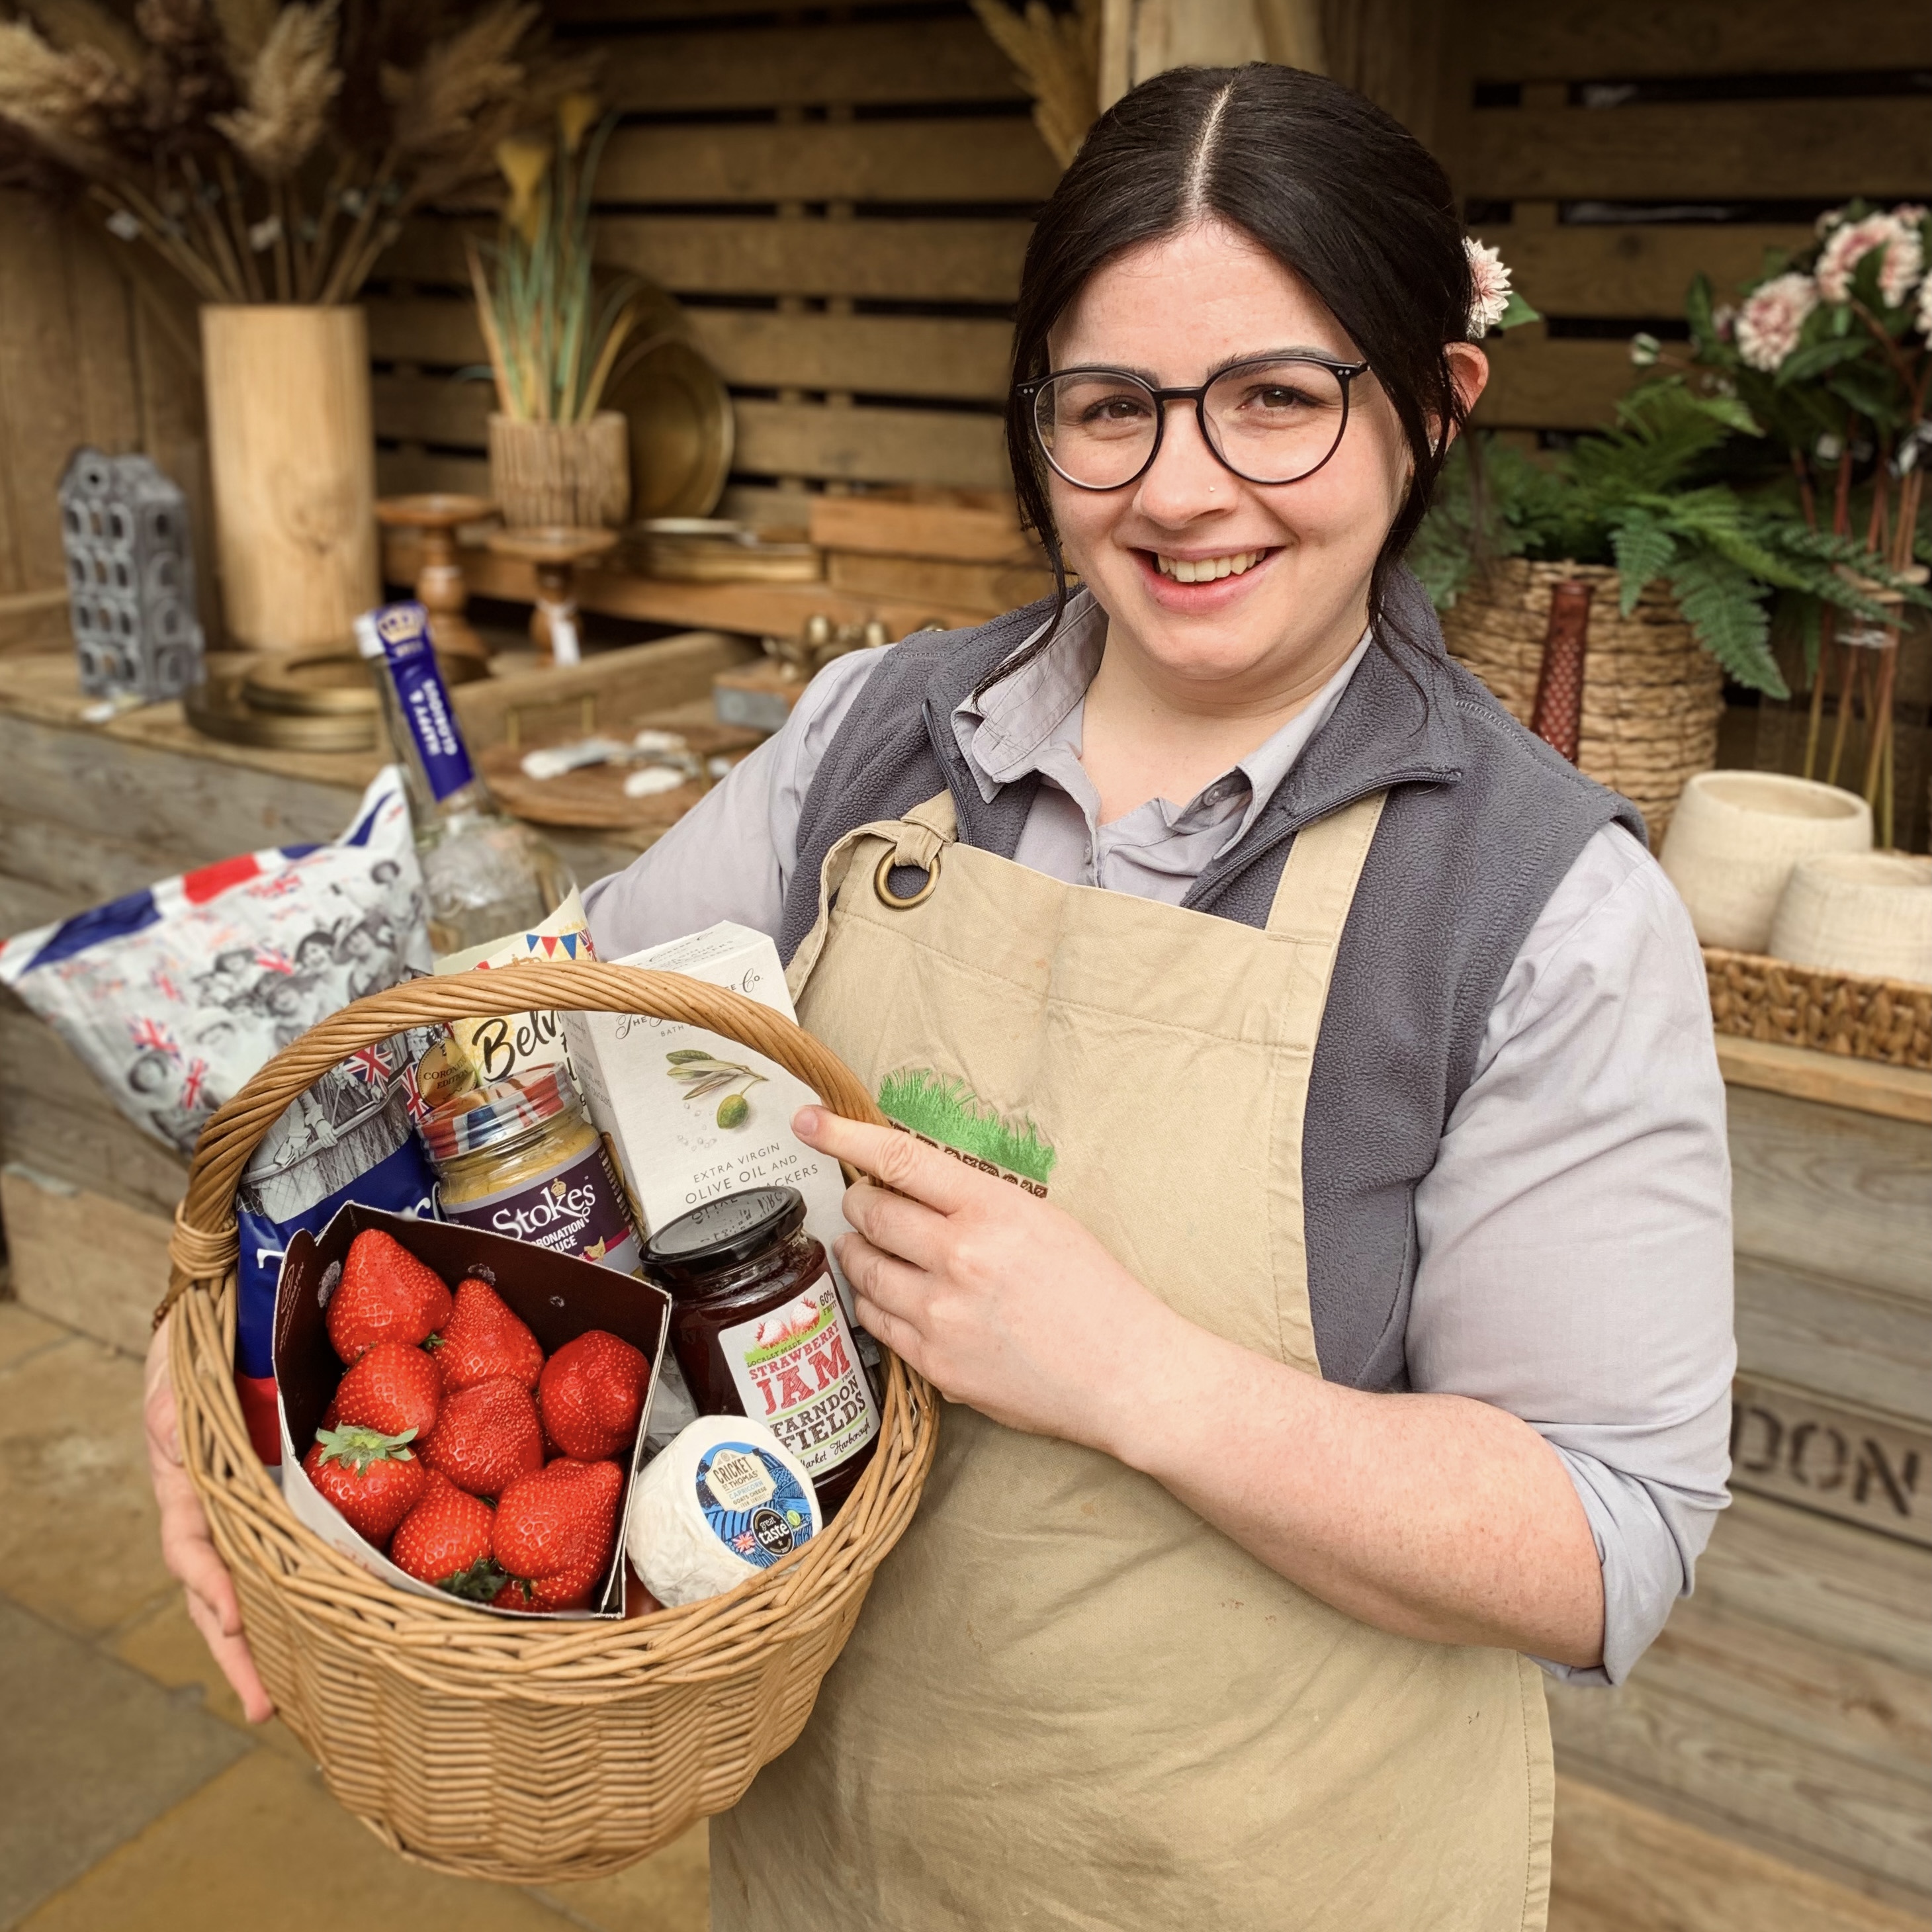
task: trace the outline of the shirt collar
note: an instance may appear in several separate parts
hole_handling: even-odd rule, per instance
[[[1063,627],[1046,650],[1013,677],[1003,680],[980,697],[970,693],[954,706],[950,720],[958,749],[983,798],[989,802],[1003,787],[1044,768],[1057,748],[1076,742],[1084,695],[1100,663],[1106,634],[1106,616],[1084,587],[1070,598]],[[1234,837],[1244,835],[1337,704],[1367,650],[1372,634],[1366,630],[1352,652],[1306,707],[1202,791],[1211,791],[1238,773],[1250,794]],[[1045,622],[1032,630],[1012,653],[1017,656],[1044,632]],[[1193,805],[1188,801],[1175,803],[1177,819]]]

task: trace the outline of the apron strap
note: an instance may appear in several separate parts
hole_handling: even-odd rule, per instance
[[[1387,798],[1386,790],[1368,795],[1302,827],[1295,836],[1281,875],[1264,929],[1271,937],[1293,942],[1297,956],[1298,995],[1291,1004],[1292,1030],[1311,1051],[1322,1021],[1340,939]]]
[[[901,820],[868,823],[842,836],[828,851],[821,868],[818,915],[812,930],[800,944],[786,972],[788,989],[796,1002],[829,936],[830,907],[854,868],[860,845],[875,840],[887,848],[873,862],[881,895],[890,890],[886,874],[898,867],[910,868],[928,874],[928,884],[918,897],[930,891],[944,848],[958,842],[957,812],[950,790],[945,790],[908,812]]]

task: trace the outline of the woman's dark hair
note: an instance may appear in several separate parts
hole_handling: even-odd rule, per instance
[[[1166,71],[1127,93],[1096,122],[1040,217],[1027,249],[1016,317],[1013,380],[1016,385],[1049,372],[1048,335],[1093,274],[1120,254],[1216,217],[1246,232],[1300,278],[1346,330],[1392,404],[1412,455],[1413,481],[1372,567],[1369,614],[1378,635],[1390,625],[1384,602],[1388,578],[1425,514],[1455,426],[1467,415],[1453,382],[1444,344],[1466,338],[1472,290],[1461,223],[1446,175],[1427,150],[1388,113],[1341,84],[1300,70],[1258,63],[1234,68],[1179,68]],[[1054,569],[1058,593],[1053,622],[1036,644],[1002,665],[988,684],[1004,679],[1046,647],[1059,627],[1069,593],[1029,402],[1011,395],[1006,412],[1006,441],[1023,521],[1042,538]]]

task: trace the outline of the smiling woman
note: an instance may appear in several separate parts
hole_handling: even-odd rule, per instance
[[[1094,127],[1040,220],[1021,290],[1008,436],[1023,505],[1064,571],[1058,596],[983,626],[842,658],[812,682],[788,724],[634,866],[585,895],[599,955],[610,958],[727,918],[776,934],[802,1022],[862,1076],[907,1133],[801,1112],[800,1136],[858,1172],[842,1256],[862,1323],[950,1398],[931,1482],[800,1738],[711,1830],[716,1930],[1056,1926],[1538,1932],[1546,1911],[1552,1782],[1540,1672],[1600,1684],[1624,1678],[1684,1588],[1724,1496],[1732,1346],[1724,1108],[1696,941],[1628,804],[1581,778],[1451,662],[1401,554],[1486,370],[1469,257],[1442,171],[1387,116],[1318,76],[1257,66],[1168,72],[1128,94]]]

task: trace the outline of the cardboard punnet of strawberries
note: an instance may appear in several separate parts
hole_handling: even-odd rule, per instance
[[[349,1204],[318,1234],[302,1232],[290,1244],[277,1295],[274,1342],[284,1493],[295,1514],[332,1546],[398,1588],[515,1617],[618,1618],[656,1607],[626,1564],[622,1534],[668,1333],[670,1296],[649,1282],[504,1236]]]

